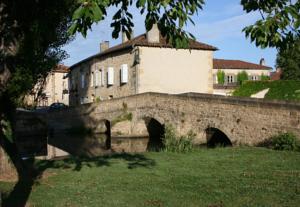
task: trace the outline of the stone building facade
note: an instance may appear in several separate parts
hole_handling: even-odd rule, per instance
[[[190,92],[205,93],[213,93],[212,77],[213,53],[217,48],[206,44],[191,40],[189,49],[175,49],[161,36],[156,25],[154,25],[151,31],[136,37],[128,40],[123,34],[123,42],[119,45],[110,48],[108,42],[102,42],[100,45],[100,53],[87,58],[71,66],[69,75],[70,81],[70,105],[76,105],[132,95],[147,92],[157,92],[175,94]]]
[[[67,105],[69,104],[69,93],[68,91],[69,87],[69,83],[67,75],[69,71],[68,67],[63,65],[59,65],[53,69],[48,75],[45,80],[42,80],[37,83],[33,89],[30,94],[25,97],[25,101],[28,105],[45,106],[49,106],[53,103],[59,102],[64,104]]]

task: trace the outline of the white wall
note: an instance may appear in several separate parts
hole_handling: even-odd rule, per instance
[[[169,48],[139,47],[140,57],[140,63],[138,71],[138,93],[149,92],[158,92],[175,94],[188,92],[209,93],[213,93],[212,84],[212,77],[213,51],[180,49],[178,50]]]

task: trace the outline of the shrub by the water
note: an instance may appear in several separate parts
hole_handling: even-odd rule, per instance
[[[165,130],[165,134],[163,140],[165,148],[165,151],[174,152],[187,152],[192,150],[193,148],[193,142],[192,142],[195,137],[195,135],[191,130],[187,135],[183,136],[177,137],[175,133],[175,129],[170,125],[166,125]]]
[[[273,149],[278,150],[296,150],[298,149],[298,145],[296,136],[294,134],[288,133],[283,133],[276,136],[272,137],[271,141],[272,147]]]

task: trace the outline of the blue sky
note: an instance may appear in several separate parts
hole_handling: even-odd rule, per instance
[[[242,30],[246,26],[252,24],[261,17],[258,13],[245,13],[240,4],[240,0],[206,0],[203,10],[193,17],[195,25],[189,24],[186,26],[186,30],[192,33],[198,41],[216,46],[219,50],[214,53],[214,58],[233,59],[243,60],[255,63],[258,63],[261,58],[264,57],[268,66],[275,67],[276,49],[262,49],[258,48],[246,38]],[[115,8],[110,8],[108,11],[108,17],[103,21],[98,24],[93,25],[92,31],[89,31],[87,37],[83,38],[80,34],[77,34],[75,40],[64,47],[70,57],[62,62],[69,66],[89,56],[99,52],[99,46],[100,42],[108,40],[111,46],[121,43],[121,38],[117,39],[112,39],[111,35],[112,31],[110,25],[112,17],[116,10]],[[136,36],[145,32],[144,19],[135,8],[130,8],[134,16],[134,35]]]

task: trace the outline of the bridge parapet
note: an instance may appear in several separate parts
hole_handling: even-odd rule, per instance
[[[203,144],[208,142],[210,138],[207,132],[208,129],[217,129],[224,133],[233,145],[256,145],[275,135],[285,132],[291,132],[300,138],[300,104],[296,102],[278,101],[272,101],[248,98],[227,97],[215,95],[189,93],[185,94],[175,95],[155,93],[145,93],[132,96],[110,100],[102,101],[98,103],[87,104],[47,114],[47,128],[54,133],[66,132],[71,129],[78,128],[90,129],[93,133],[105,133],[111,137],[107,146],[116,151],[144,151],[147,147],[147,135],[149,138],[151,127],[149,124],[154,120],[162,126],[169,124],[174,127],[178,135],[185,135],[190,131],[196,134],[194,144]],[[125,145],[126,140],[131,140]]]

